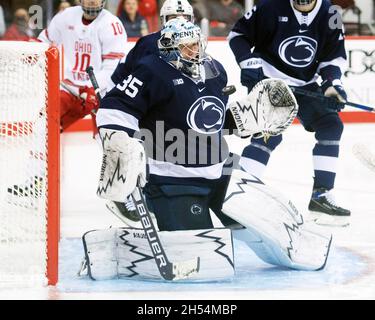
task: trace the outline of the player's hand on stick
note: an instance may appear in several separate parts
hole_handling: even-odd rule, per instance
[[[80,97],[83,101],[83,106],[85,110],[89,113],[92,112],[96,112],[99,106],[98,98],[97,97],[95,91],[93,87],[84,86],[79,88],[79,95]]]
[[[143,187],[146,183],[146,159],[144,147],[138,139],[132,138],[124,131],[101,128],[99,130],[103,145],[103,156],[100,179],[97,194],[101,197],[109,200],[121,202],[134,191],[137,185],[137,181],[139,180],[138,186]]]
[[[345,103],[347,100],[347,94],[343,86],[342,85],[340,80],[335,80],[332,82],[327,80],[322,83],[322,88],[323,92],[326,97],[331,97],[336,98],[337,102],[339,102],[334,107],[339,111],[345,107]]]

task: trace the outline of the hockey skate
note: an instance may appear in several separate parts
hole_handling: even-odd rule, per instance
[[[130,198],[127,198],[125,202],[108,201],[105,206],[117,217],[128,226],[130,227],[137,228],[142,228],[142,225],[138,216],[135,206],[133,202]]]
[[[324,188],[317,188],[313,190],[311,199],[308,208],[311,214],[312,219],[315,223],[320,225],[335,226],[339,226],[344,227],[349,225],[349,220],[351,212],[348,210],[338,206],[335,202],[335,200],[331,190],[328,190]]]
[[[106,203],[106,207],[127,226],[129,227],[143,229],[142,224],[137,213],[134,203],[130,197],[129,197],[123,202],[109,201]],[[158,229],[157,224],[156,218],[152,212],[150,212],[154,224],[157,230]]]
[[[12,187],[8,187],[7,192],[7,199],[8,203],[13,205],[20,206],[26,208],[32,208],[37,210],[39,202],[42,198],[44,191],[45,185],[43,177],[37,176],[33,176],[30,180],[26,181],[23,185],[13,185]]]

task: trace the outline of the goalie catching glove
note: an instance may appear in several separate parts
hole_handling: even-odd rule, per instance
[[[143,187],[146,183],[146,157],[144,148],[140,140],[130,137],[125,131],[100,128],[99,132],[100,134],[103,146],[103,155],[101,171],[97,194],[102,198],[114,201],[123,202],[134,190],[138,186]]]
[[[276,79],[266,79],[257,83],[248,95],[242,100],[231,102],[228,106],[232,114],[238,130],[236,134],[243,138],[254,135],[257,137],[266,137],[279,135],[289,127],[297,115],[298,109],[298,104],[291,90],[284,81]]]

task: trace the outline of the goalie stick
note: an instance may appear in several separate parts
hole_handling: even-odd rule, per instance
[[[178,280],[187,278],[199,271],[200,261],[199,257],[189,260],[177,262],[170,262],[166,254],[159,237],[147,206],[139,184],[139,179],[137,185],[131,196],[136,208],[137,214],[138,214],[143,228],[147,236],[147,239],[155,260],[156,264],[161,275],[166,280]],[[101,101],[100,90],[92,66],[89,66],[86,70],[87,73],[93,86],[99,102]]]
[[[353,146],[353,153],[366,167],[375,172],[375,154],[371,153],[371,151],[363,144],[358,143]]]

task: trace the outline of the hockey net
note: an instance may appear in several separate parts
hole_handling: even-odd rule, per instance
[[[57,280],[59,224],[59,54],[57,48],[41,43],[4,41],[0,41],[0,288],[6,286],[29,286],[56,284]]]

